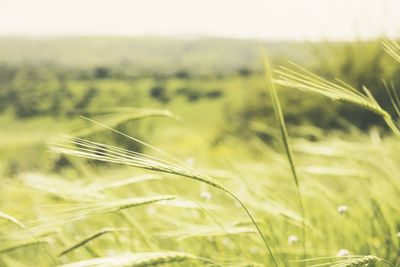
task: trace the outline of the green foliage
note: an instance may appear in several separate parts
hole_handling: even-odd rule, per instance
[[[274,63],[287,65],[285,58],[289,57],[303,67],[280,68],[276,82],[290,88],[274,87],[267,72],[269,96],[260,64],[254,62],[258,52],[240,53],[254,47],[254,42],[225,40],[163,41],[164,49],[153,39],[116,39],[115,48],[98,58],[89,52],[85,58],[76,56],[67,64],[68,53],[60,55],[59,62],[45,63],[45,54],[33,55],[31,46],[47,47],[50,59],[60,48],[58,41],[32,40],[24,44],[27,51],[22,53],[17,47],[11,47],[1,66],[0,167],[0,266],[273,266],[398,266],[400,220],[399,139],[390,132],[398,134],[399,98],[396,89],[398,44],[384,40],[383,45],[390,57],[380,51],[378,42],[322,44],[268,44]],[[133,59],[140,59],[139,53],[122,58],[120,53],[131,51],[129,46],[142,51],[159,51],[145,60],[141,70],[134,70]],[[78,55],[86,55],[85,40],[73,39],[82,50]],[[0,41],[0,46],[7,47],[19,41],[13,38]],[[99,48],[112,40],[100,38]],[[51,139],[59,133],[75,136]],[[64,154],[48,153],[46,145],[50,141],[52,151]],[[166,48],[172,51],[166,57],[161,56]],[[339,76],[349,85],[332,79]],[[310,52],[321,56],[311,60]],[[228,56],[232,57],[223,62],[216,61]],[[21,58],[24,54],[28,62],[22,63]],[[233,45],[224,51],[227,42]],[[292,51],[283,57],[285,49]],[[308,94],[293,88],[315,93]],[[180,57],[185,59],[172,65]],[[75,119],[82,114],[86,119]]]

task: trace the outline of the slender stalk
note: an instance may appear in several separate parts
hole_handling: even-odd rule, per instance
[[[278,267],[278,264],[276,259],[267,241],[258,225],[249,211],[244,204],[236,195],[231,192],[227,190],[224,190],[224,191],[237,201],[245,211],[255,227],[256,227],[258,233],[262,239],[273,261],[275,266]]]
[[[235,199],[244,209],[256,228],[273,260],[275,267],[278,267],[277,262],[268,243],[254,219],[243,203],[236,196],[217,181],[208,176],[193,169],[180,164],[183,161],[171,155],[142,141],[138,140],[112,128],[101,124],[99,124],[123,136],[135,141],[139,142],[174,161],[170,162],[154,157],[150,157],[140,153],[134,152],[120,148],[94,142],[79,138],[64,139],[64,143],[55,143],[50,146],[51,150],[55,152],[78,156],[80,157],[115,163],[123,164],[139,168],[155,171],[173,174],[195,180],[210,185],[227,193]]]
[[[61,256],[65,255],[78,248],[83,246],[92,241],[108,233],[118,231],[118,229],[110,228],[105,228],[78,242],[72,246],[64,250],[60,253],[59,252],[59,256]]]
[[[267,83],[272,100],[273,105],[277,122],[278,122],[282,139],[287,157],[290,165],[291,171],[296,187],[298,202],[299,207],[302,218],[302,240],[304,258],[306,255],[306,232],[305,217],[305,213],[301,191],[299,180],[296,168],[292,151],[290,146],[288,133],[282,109],[280,103],[278,95],[275,87],[272,81],[272,75],[266,53],[264,53],[264,61],[265,75]]]

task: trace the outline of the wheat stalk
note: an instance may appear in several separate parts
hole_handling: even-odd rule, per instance
[[[58,225],[62,225],[67,223],[85,219],[96,214],[100,214],[116,212],[126,209],[139,206],[146,205],[162,201],[174,199],[174,196],[159,196],[155,197],[129,198],[128,199],[114,200],[101,201],[86,203],[66,205],[61,208],[57,206],[57,210],[46,216],[40,220],[31,222],[32,229],[36,231],[46,228],[53,227]]]
[[[278,94],[274,85],[270,65],[265,53],[264,52],[264,61],[265,75],[267,82],[267,86],[269,90],[273,105],[275,113],[276,119],[279,125],[280,131],[286,154],[290,167],[292,175],[296,188],[298,204],[302,218],[302,241],[304,257],[306,254],[306,234],[305,213],[301,191],[300,184],[295,163],[294,158],[289,140],[289,137],[282,109],[280,103],[279,99]]]
[[[62,153],[87,158],[102,161],[122,164],[154,171],[168,173],[183,176],[203,182],[220,189],[226,190],[220,183],[203,174],[186,167],[154,157],[143,154],[118,147],[95,142],[94,142],[80,138],[72,137],[65,137],[59,139],[61,142],[51,144],[50,151],[58,153]]]
[[[400,131],[395,121],[389,113],[382,108],[370,92],[364,85],[363,89],[364,93],[360,92],[354,88],[340,80],[336,80],[336,83],[331,82],[320,77],[295,64],[291,63],[293,70],[285,67],[280,67],[276,72],[280,78],[273,81],[275,82],[273,83],[287,87],[315,93],[325,96],[334,100],[338,100],[348,102],[357,105],[374,113],[382,117],[385,122],[395,135],[400,136]]]
[[[144,142],[127,135],[115,129],[89,119],[88,120],[105,127],[123,136],[140,143],[153,150],[169,158],[169,161],[118,147],[95,142],[75,137],[61,137],[58,142],[53,142],[49,147],[52,152],[65,154],[112,163],[117,163],[139,168],[153,171],[162,172],[176,175],[199,181],[221,190],[231,196],[234,200],[238,202],[252,222],[263,241],[276,267],[278,267],[278,264],[267,241],[258,225],[249,211],[242,201],[232,192],[226,188],[220,183],[207,175],[185,166],[182,160],[178,159],[167,153]]]
[[[125,123],[151,117],[156,117],[179,118],[168,110],[160,109],[148,109],[142,108],[122,107],[119,108],[111,108],[93,112],[90,111],[84,112],[87,116],[95,117],[97,121],[101,121],[106,124],[114,128]],[[105,130],[105,128],[98,125],[93,125],[92,127],[88,127],[76,131],[75,135],[82,137],[88,136],[96,134]]]
[[[89,266],[104,267],[129,266],[134,267],[145,267],[156,266],[169,263],[175,263],[192,260],[199,261],[205,263],[216,265],[216,264],[209,260],[205,258],[199,257],[188,253],[174,252],[144,252],[140,253],[128,253],[110,257],[98,258],[66,264],[59,267],[91,267]]]
[[[347,256],[327,257],[323,257],[307,259],[293,262],[308,262],[325,260],[329,260],[329,262],[326,262],[317,264],[309,265],[309,267],[321,267],[325,266],[336,267],[363,267],[373,263],[380,262],[390,266],[394,265],[388,261],[372,255],[355,255],[349,256],[351,255]]]

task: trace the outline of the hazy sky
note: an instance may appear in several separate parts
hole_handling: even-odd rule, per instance
[[[376,37],[380,35],[400,36],[400,0],[0,0],[0,35],[83,35],[92,34],[135,35],[204,35],[251,38],[286,39],[305,39],[309,40],[322,39],[351,39],[355,37],[367,38]]]

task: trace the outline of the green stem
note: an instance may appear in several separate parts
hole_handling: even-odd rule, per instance
[[[225,189],[222,189],[238,202],[245,211],[255,227],[256,227],[258,233],[262,239],[272,259],[274,263],[275,267],[278,267],[278,264],[276,258],[275,258],[271,249],[267,241],[258,225],[249,211],[241,200],[235,195],[231,192]]]
[[[264,52],[264,61],[265,75],[267,84],[271,97],[276,119],[279,125],[281,135],[285,150],[290,166],[292,174],[295,184],[298,197],[298,203],[300,211],[302,218],[302,235],[303,257],[305,258],[307,253],[306,252],[306,233],[305,216],[305,212],[301,192],[299,179],[297,173],[293,155],[291,149],[289,141],[289,137],[281,105],[279,99],[277,91],[272,81],[272,75],[267,57],[266,52]]]

